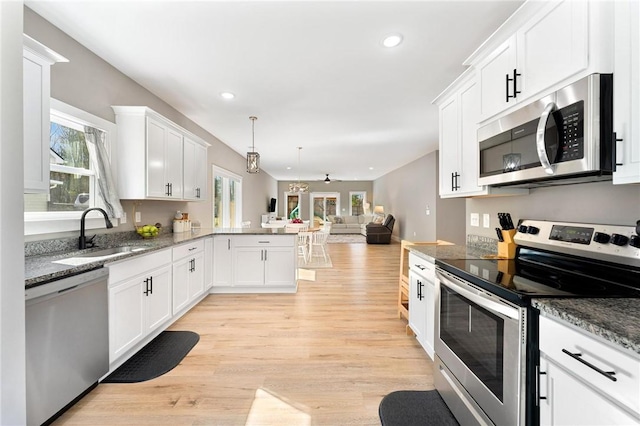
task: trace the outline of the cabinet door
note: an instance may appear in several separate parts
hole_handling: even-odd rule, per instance
[[[458,155],[460,159],[459,186],[458,193],[466,195],[473,195],[482,193],[484,188],[478,185],[479,162],[478,158],[479,152],[479,147],[477,134],[479,115],[479,107],[478,86],[475,80],[461,88],[459,95],[459,124],[460,128],[459,133],[460,138]]]
[[[422,346],[425,336],[426,308],[425,297],[426,280],[411,270],[409,272],[409,325],[415,334],[417,339]]]
[[[133,279],[126,281],[113,287],[109,288],[109,334],[110,362],[114,361],[137,343],[146,335],[145,321],[143,310],[145,299],[143,278],[138,277]]]
[[[205,281],[205,261],[204,263],[205,255],[203,251],[196,253],[193,257],[193,267],[190,273],[189,282],[189,301],[192,301],[204,293]]]
[[[146,303],[146,315],[147,333],[153,331],[172,316],[171,304],[172,291],[171,278],[171,267],[167,266],[157,270],[152,273],[151,293],[148,294],[145,299]]]
[[[208,195],[208,163],[207,154],[208,148],[196,143],[195,150],[195,189],[196,199],[202,201],[206,200]]]
[[[633,417],[609,399],[574,376],[558,365],[542,356],[540,360],[540,371],[547,373],[541,376],[540,387],[540,396],[546,398],[540,401],[540,426],[555,425],[561,426],[570,425],[611,426],[620,425],[631,425],[638,424],[638,419]]]
[[[502,111],[515,104],[517,98],[507,98],[508,95],[514,96],[513,86],[513,82],[508,81],[507,78],[513,78],[513,72],[516,67],[516,36],[514,35],[504,43],[482,62],[477,66],[478,77],[480,84],[480,109],[481,121],[486,119]],[[518,77],[518,86],[522,80]]]
[[[457,93],[440,107],[440,141],[439,145],[440,151],[440,196],[456,194],[456,187],[455,174],[460,174],[459,151],[459,140],[458,101]]]
[[[191,273],[190,271],[192,258],[184,258],[173,263],[173,277],[172,300],[172,306],[174,315],[187,305],[189,301],[189,281]]]
[[[204,292],[208,291],[213,285],[213,267],[214,269],[213,261],[213,257],[214,253],[213,248],[213,238],[210,237],[205,240],[205,248],[203,261],[204,265]]]
[[[424,299],[425,321],[423,345],[427,353],[432,360],[434,359],[434,354],[435,318],[435,282],[427,280],[423,289],[424,293]]]
[[[27,51],[23,51],[23,123],[24,163],[24,193],[49,193],[49,130],[50,116],[49,105],[50,65],[37,56]]]
[[[640,74],[640,28],[638,24],[640,20],[640,3],[636,1],[618,1],[614,3],[615,11],[615,55],[614,64],[615,68],[614,101],[614,130],[619,140],[616,144],[616,170],[613,176],[613,184],[640,183],[640,121],[636,118],[640,116],[640,86],[637,79]]]
[[[588,10],[590,2],[566,0],[562,2],[552,2],[527,23],[517,34],[517,69],[523,74],[518,83],[522,98],[534,95],[586,69],[588,65],[589,21]]]
[[[196,143],[187,138],[184,138],[183,143],[184,166],[183,175],[183,188],[184,198],[191,200],[196,199],[196,164],[197,160],[196,155]]]
[[[232,261],[231,250],[232,242],[230,237],[224,236],[215,236],[213,239],[213,286],[220,287],[228,287],[232,286]]]
[[[183,199],[183,136],[177,131],[169,127],[167,134],[166,157],[166,168],[165,172],[166,176],[166,180],[170,185],[170,193],[169,198],[176,199]]]
[[[296,257],[295,248],[286,247],[272,247],[265,250],[264,283],[267,286],[295,286]]]
[[[150,118],[147,118],[147,190],[147,196],[158,198],[169,198],[168,189],[165,175],[166,163],[166,141],[168,129],[165,125]],[[140,167],[144,167],[141,163]]]
[[[232,250],[233,286],[260,286],[264,285],[264,260],[266,249],[250,247],[234,247]]]

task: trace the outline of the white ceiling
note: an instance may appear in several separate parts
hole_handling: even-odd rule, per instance
[[[462,63],[523,1],[242,1],[25,1],[26,5],[244,156],[251,144],[251,115],[255,115],[255,148],[261,155],[261,168],[278,180],[323,180],[327,172],[331,178],[345,180],[373,180],[438,148],[438,110],[430,102],[464,70]],[[389,33],[402,33],[405,42],[394,49],[382,47],[381,40]],[[219,93],[229,91],[237,96],[232,100],[223,100]],[[302,145],[300,169],[297,147]]]

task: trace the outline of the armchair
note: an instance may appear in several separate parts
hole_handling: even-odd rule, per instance
[[[366,240],[368,244],[389,244],[391,240],[391,236],[393,229],[395,218],[390,213],[385,219],[383,223],[381,224],[370,223],[366,225],[366,229],[367,233]]]

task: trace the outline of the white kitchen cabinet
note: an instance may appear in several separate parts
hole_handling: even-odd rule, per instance
[[[172,292],[171,283],[171,251],[167,249],[109,265],[109,345],[110,351],[109,358],[111,364],[125,354],[144,338],[170,320],[172,316],[171,305]]]
[[[204,240],[200,239],[172,248],[173,264],[173,285],[172,308],[173,315],[177,314],[204,293],[205,277],[205,269],[204,256],[205,244]]]
[[[409,254],[409,326],[416,336],[416,338],[433,361],[434,355],[435,311],[435,265],[419,257],[412,253]]]
[[[231,248],[231,236],[223,235],[213,236],[213,287],[228,288],[232,287]]]
[[[214,256],[213,258],[214,252],[213,237],[205,238],[204,265],[204,292],[208,292],[213,284]]]
[[[507,36],[499,31],[494,37],[507,37],[492,51],[477,55],[475,65],[480,86],[480,122],[502,112],[516,104],[527,100],[540,93],[560,87],[591,73],[597,72],[608,73],[612,72],[612,5],[607,2],[593,2],[565,0],[546,2],[536,11],[513,33]],[[527,13],[524,9],[519,13]]]
[[[635,425],[640,424],[640,357],[628,350],[618,347],[596,336],[557,319],[540,316],[540,342],[539,391],[540,425]]]
[[[295,292],[297,288],[296,279],[297,258],[296,253],[296,234],[284,234],[280,235],[248,235],[214,236],[214,281],[211,293],[289,292]]]
[[[24,193],[48,193],[50,185],[50,172],[49,168],[50,156],[50,67],[57,62],[68,62],[68,60],[30,37],[23,35],[23,129],[24,163]]]
[[[441,198],[483,196],[495,194],[508,195],[526,194],[529,190],[518,188],[494,188],[478,185],[479,162],[478,158],[479,150],[477,135],[479,112],[478,84],[474,72],[469,69],[433,102],[439,106],[440,113],[439,130],[439,193]]]
[[[640,85],[639,81],[640,71],[640,2],[631,0],[624,0],[614,2],[615,15],[614,92],[614,130],[616,137],[616,169],[613,175],[613,184],[640,183],[640,119]]]
[[[113,106],[118,128],[117,137],[118,188],[121,199],[197,200],[202,199],[195,195],[207,193],[206,170],[208,144],[186,130],[146,107],[138,106]],[[196,191],[196,184],[201,188]]]
[[[207,196],[206,190],[207,188],[207,149],[201,145],[185,137],[184,140],[184,198],[190,200],[206,200]]]

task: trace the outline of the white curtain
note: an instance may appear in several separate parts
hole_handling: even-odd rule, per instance
[[[105,146],[105,133],[102,131],[93,127],[85,126],[85,136],[98,185],[98,191],[105,205],[105,209],[110,217],[115,218],[121,218],[123,215],[123,210],[111,172],[111,168]]]

